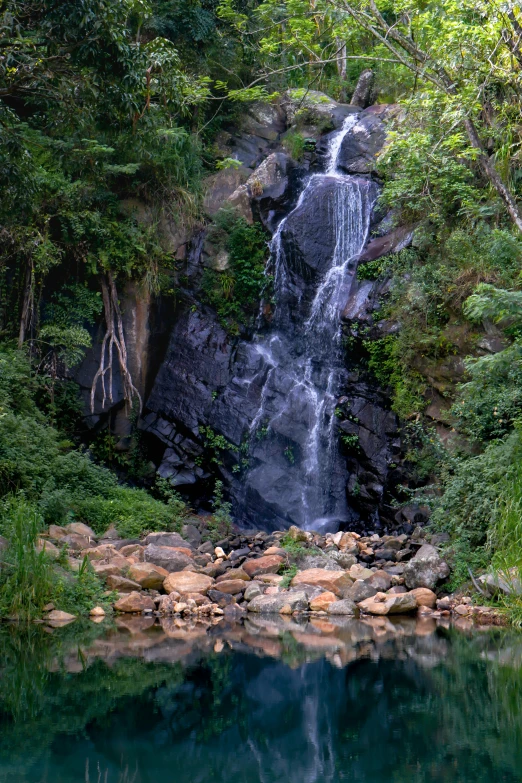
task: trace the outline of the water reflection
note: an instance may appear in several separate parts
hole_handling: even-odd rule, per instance
[[[62,628],[50,634],[41,628],[0,627],[0,781],[19,783],[147,783],[154,781],[182,783],[328,783],[394,783],[454,781],[519,781],[522,777],[522,681],[520,674],[522,635],[496,629],[476,633],[405,618],[396,620],[296,622],[292,619],[255,617],[241,626],[185,626],[169,618],[161,625],[139,617],[118,620],[113,627]]]

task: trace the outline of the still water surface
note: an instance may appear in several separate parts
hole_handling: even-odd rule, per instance
[[[112,626],[62,627],[50,633],[39,627],[26,630],[0,626],[0,781],[12,783],[275,783],[474,783],[522,781],[522,634],[493,629],[479,632],[415,624],[414,620],[299,624],[292,621],[255,619],[244,627],[179,628],[170,622],[161,627],[139,617]]]

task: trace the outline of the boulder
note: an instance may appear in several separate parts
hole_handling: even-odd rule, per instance
[[[104,609],[100,606],[96,606],[90,610],[89,614],[91,617],[100,618],[105,617],[106,613]]]
[[[213,216],[223,207],[227,200],[240,186],[246,182],[251,173],[249,169],[242,165],[238,167],[231,167],[220,171],[207,177],[203,182],[203,186],[205,193],[203,205],[204,210],[207,215]]]
[[[344,172],[350,174],[368,174],[376,170],[377,157],[386,140],[386,129],[385,118],[394,112],[394,107],[383,105],[370,107],[361,113],[356,123],[348,134],[344,137],[338,154],[337,165]],[[323,136],[316,148],[319,155],[325,154],[328,148],[329,136]]]
[[[176,548],[172,546],[149,544],[144,551],[144,562],[149,562],[166,569],[169,573],[181,571],[188,566],[195,565],[191,557],[180,551]]]
[[[236,598],[234,595],[216,590],[210,589],[207,593],[208,598],[214,603],[221,608],[236,602]]]
[[[249,582],[250,578],[246,572],[241,568],[229,568],[225,573],[216,578],[216,583],[226,580],[235,579],[243,580],[245,582]]]
[[[139,591],[141,586],[137,582],[120,575],[108,575],[106,578],[106,584],[108,588],[122,593],[127,592]]]
[[[413,558],[405,564],[403,573],[406,585],[411,589],[421,587],[428,588],[432,590],[436,587],[437,583],[448,577],[450,572],[448,565],[443,561],[435,548],[428,544],[424,544]]]
[[[390,589],[392,583],[391,576],[384,571],[380,570],[374,572],[371,576],[365,580],[374,587],[376,587],[378,592],[385,592]]]
[[[337,602],[338,596],[332,592],[326,591],[314,598],[310,602],[310,609],[313,611],[327,611],[330,604]]]
[[[198,528],[194,524],[188,523],[182,526],[182,536],[190,545],[194,547],[198,547],[201,543],[201,534]]]
[[[58,558],[60,554],[60,549],[53,544],[47,539],[39,538],[36,544],[36,551],[39,553],[43,551],[49,558],[54,560]]]
[[[357,604],[376,595],[379,589],[367,580],[357,579],[346,593],[347,597]]]
[[[166,593],[171,593],[175,591],[179,592],[180,594],[192,592],[206,594],[208,589],[214,584],[214,580],[206,575],[188,571],[180,571],[182,572],[171,573],[164,579],[163,587]]]
[[[181,537],[178,533],[161,532],[149,533],[144,541],[145,545],[154,544],[152,545],[171,547],[190,547],[189,543]]]
[[[68,534],[75,534],[89,538],[95,540],[97,537],[92,528],[85,524],[80,522],[73,522],[66,525],[64,529],[66,530]]]
[[[260,583],[256,581],[251,581],[246,587],[244,595],[244,599],[247,601],[251,601],[252,599],[257,597],[263,594],[263,591]]]
[[[80,551],[90,547],[93,541],[90,537],[81,534],[73,533],[68,533],[61,539],[61,543],[68,545],[69,549],[76,551]]]
[[[349,573],[350,577],[354,580],[364,580],[372,576],[374,572],[360,564],[356,564],[349,568]]]
[[[427,588],[420,587],[410,590],[411,594],[415,596],[418,607],[422,606],[429,607],[431,610],[435,607],[437,600],[436,594],[431,590]]]
[[[245,581],[240,579],[226,579],[219,582],[217,580],[214,586],[215,590],[220,592],[227,593],[232,595],[236,595],[244,591],[246,587]]]
[[[132,592],[120,598],[114,605],[114,609],[119,612],[130,613],[140,613],[144,611],[152,611],[156,608],[153,599],[149,596],[141,594],[138,592]]]
[[[67,624],[75,620],[76,616],[66,612],[58,610],[53,610],[48,613],[46,617],[46,621],[51,625],[57,626]]]
[[[166,569],[149,562],[137,563],[131,566],[129,570],[129,577],[139,584],[141,588],[148,589],[153,589],[160,590],[163,586],[164,581],[169,573]]]
[[[358,604],[359,609],[365,613],[375,615],[402,614],[415,611],[417,607],[417,602],[415,596],[410,593],[389,595],[382,593],[377,593],[376,595],[363,601]]]
[[[242,567],[244,572],[251,578],[265,574],[276,574],[284,560],[284,558],[278,555],[267,555],[256,559],[252,559],[245,562]]]
[[[273,595],[263,595],[252,599],[248,604],[248,611],[250,612],[267,614],[274,613],[290,614],[295,611],[304,611],[308,609],[308,600],[305,593],[300,591],[294,592],[286,592]]]
[[[492,597],[500,594],[509,595],[513,594],[518,595],[522,594],[522,584],[520,578],[520,573],[518,568],[514,567],[504,571],[500,571],[483,575],[478,578],[479,582]]]
[[[67,535],[67,531],[64,527],[52,524],[48,527],[48,534],[51,539],[55,540],[59,540]]]
[[[330,603],[327,609],[328,614],[332,615],[351,616],[355,616],[358,612],[356,605],[352,600],[348,599],[343,599]]]
[[[247,611],[245,607],[240,606],[236,603],[232,603],[225,606],[223,610],[223,615],[225,620],[229,622],[238,622],[245,617]]]
[[[344,592],[348,590],[352,585],[353,581],[347,573],[343,571],[333,571],[317,568],[313,568],[298,573],[293,579],[291,584],[294,588],[303,585],[320,586],[338,596],[344,596]]]
[[[118,554],[116,549],[113,544],[100,544],[100,545],[82,550],[82,556],[87,556],[90,561],[99,561],[111,559]]]

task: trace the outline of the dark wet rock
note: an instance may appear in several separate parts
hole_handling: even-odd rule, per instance
[[[290,614],[294,611],[305,611],[308,607],[308,600],[305,593],[301,591],[295,592],[286,592],[273,595],[265,595],[254,598],[248,603],[248,611],[256,613],[286,613]]]
[[[197,527],[192,524],[188,523],[182,526],[182,538],[192,546],[195,547],[199,547],[201,543],[201,534]]]
[[[384,120],[392,111],[391,107],[384,105],[377,105],[368,108],[360,113],[358,120],[351,133],[346,136],[341,146],[338,159],[338,164],[341,169],[348,174],[367,174],[376,170],[376,159],[384,144],[386,137],[386,125]],[[329,138],[325,135],[316,149],[319,154],[326,154]]]
[[[227,593],[217,590],[212,589],[207,591],[207,595],[210,600],[221,608],[223,608],[236,602],[236,596],[232,594]]]
[[[366,69],[361,72],[359,77],[353,94],[350,102],[352,106],[358,107],[364,109],[368,107],[371,101],[374,83],[375,79],[373,69]]]

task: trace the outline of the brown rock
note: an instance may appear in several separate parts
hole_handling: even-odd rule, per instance
[[[294,588],[303,585],[319,586],[338,596],[342,596],[344,591],[349,589],[353,582],[349,575],[343,571],[333,571],[317,568],[312,568],[298,573],[293,579],[291,584]]]
[[[238,579],[230,579],[228,580],[223,580],[215,583],[214,588],[217,591],[230,594],[232,595],[236,595],[242,592],[246,589],[246,584],[244,580]]]
[[[208,576],[189,571],[176,572],[171,573],[164,579],[163,587],[166,593],[170,593],[177,590],[180,594],[189,593],[199,593],[206,594],[207,590],[214,584],[214,580]]]
[[[50,525],[48,531],[49,537],[55,540],[59,540],[68,534],[64,527],[59,526],[55,525]]]
[[[117,575],[110,575],[106,577],[106,584],[109,589],[124,593],[136,591],[140,591],[140,584],[123,576]]]
[[[137,556],[141,561],[143,558],[144,547],[138,544],[129,544],[120,548],[119,550],[120,554],[124,556],[124,557],[128,557],[132,555]]]
[[[47,615],[46,620],[50,625],[58,625],[67,624],[75,620],[76,618],[75,616],[66,612],[58,610],[53,610]]]
[[[377,593],[376,595],[363,601],[358,604],[360,610],[366,613],[374,615],[402,614],[414,611],[417,607],[417,602],[415,596],[410,593],[395,595],[388,595],[384,593]]]
[[[265,556],[276,555],[283,556],[281,557],[286,558],[287,554],[286,550],[276,546],[271,546],[265,550],[264,554]]]
[[[242,568],[229,568],[225,573],[221,575],[216,578],[216,583],[226,580],[235,579],[240,579],[246,582],[250,582],[250,578]]]
[[[92,541],[91,537],[73,533],[69,533],[61,539],[61,543],[66,543],[71,550],[78,552],[83,550],[87,548],[91,545]]]
[[[414,595],[417,601],[417,604],[419,607],[423,606],[428,607],[431,609],[435,607],[437,599],[435,593],[431,590],[427,588],[420,587],[414,589],[410,591],[412,595]]]
[[[127,613],[140,613],[147,610],[154,610],[155,606],[154,601],[148,596],[135,592],[131,592],[118,600],[114,605],[114,609],[117,611]]]
[[[102,607],[98,606],[90,610],[89,615],[92,617],[105,617],[105,611]]]
[[[246,561],[242,567],[245,573],[251,578],[266,574],[276,574],[280,566],[284,562],[284,558],[278,555],[265,555],[260,558]]]
[[[95,572],[102,580],[106,580],[110,576],[122,576],[122,567],[115,564],[109,564],[99,563],[99,561],[92,561],[92,567]]]
[[[83,550],[81,554],[88,557],[88,559],[92,561],[95,560],[101,561],[102,560],[107,560],[117,555],[117,551],[113,544],[102,544],[95,547],[91,547]]]
[[[160,590],[163,586],[164,580],[170,574],[167,570],[152,563],[144,563],[139,562],[131,566],[129,570],[129,576],[143,588]]]
[[[36,550],[39,554],[43,550],[48,557],[54,560],[58,558],[60,554],[60,549],[53,544],[47,539],[39,538],[36,544]]]
[[[67,531],[67,534],[74,534],[85,537],[89,539],[96,540],[96,535],[92,529],[87,525],[83,523],[79,522],[72,522],[65,526],[65,530]]]
[[[465,617],[470,614],[471,614],[471,607],[468,605],[460,604],[455,607],[453,611],[458,615],[464,617]]]
[[[186,547],[172,547],[172,549],[185,555],[190,558],[192,558],[193,554],[193,552],[190,548]]]
[[[220,608],[224,608],[225,606],[236,602],[236,598],[234,595],[211,589],[208,592],[208,596],[210,600]]]
[[[331,603],[337,602],[338,596],[332,592],[326,591],[310,601],[310,609],[313,611],[326,611]]]

